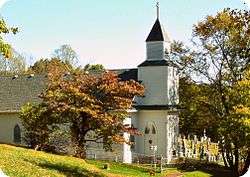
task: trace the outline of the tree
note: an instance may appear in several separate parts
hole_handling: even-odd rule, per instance
[[[193,134],[194,135],[203,136],[204,132],[204,128],[209,136],[209,137],[213,139],[213,141],[217,141],[218,139],[218,134],[216,133],[217,125],[217,121],[218,121],[211,113],[208,109],[207,105],[205,103],[204,105],[204,100],[210,92],[209,85],[207,84],[198,84],[192,81],[190,78],[186,77],[181,77],[179,83],[179,95],[180,101],[179,105],[181,108],[180,115],[180,119],[179,123],[180,133],[186,136]]]
[[[0,53],[6,58],[10,58],[12,54],[11,47],[9,44],[5,43],[3,39],[2,34],[6,34],[11,33],[16,34],[18,32],[18,28],[13,28],[15,27],[8,28],[4,20],[2,19],[0,19]]]
[[[70,71],[71,69],[72,71],[73,66],[60,60],[56,58],[51,58],[53,59],[41,59],[34,63],[34,65],[29,67],[27,72],[30,73],[43,74],[47,74],[51,72],[55,69],[58,69],[65,72],[65,73]]]
[[[11,27],[11,28],[8,27],[3,19],[1,17],[0,22],[0,71],[1,73],[4,69],[5,73],[7,70],[9,65],[12,66],[18,66],[14,63],[17,63],[17,61],[22,61],[18,59],[17,58],[21,55],[17,56],[17,55],[13,57],[13,53],[12,49],[10,45],[4,42],[3,37],[2,35],[5,34],[11,33],[16,34],[18,32],[18,28]],[[13,59],[12,61],[8,61],[8,59]],[[12,70],[14,68],[8,68]],[[16,69],[15,67],[14,71]]]
[[[23,56],[17,52],[13,49],[11,49],[12,51],[12,56],[10,58],[6,58],[3,56],[1,56],[0,63],[0,73],[3,74],[20,74],[25,72],[25,67],[26,65],[24,56]]]
[[[249,150],[250,144],[250,65],[243,73],[242,77],[237,83],[233,85],[233,87],[228,90],[229,94],[228,95],[231,101],[230,117],[228,116],[226,119],[222,120],[221,125],[219,129],[220,134],[224,136],[223,140],[224,142],[222,145],[223,150],[226,152],[226,159],[229,166],[234,168],[236,168],[232,170],[239,170],[240,177],[248,171],[250,163],[250,148]]]
[[[60,47],[60,48],[55,50],[52,55],[53,58],[57,58],[66,63],[67,64],[69,64],[73,66],[76,66],[78,62],[78,58],[77,53],[73,50],[71,46],[65,44]]]
[[[143,91],[143,87],[135,81],[127,81],[125,82],[119,81],[118,76],[112,73],[108,72],[97,75],[86,74],[85,72],[80,71],[76,71],[66,78],[54,73],[51,76],[51,82],[47,91],[42,96],[43,101],[47,104],[50,109],[54,110],[54,112],[59,114],[63,121],[68,120],[70,125],[72,140],[76,147],[76,156],[78,157],[85,158],[86,154],[85,150],[86,142],[91,141],[97,142],[99,140],[103,139],[104,146],[107,150],[112,148],[111,145],[115,142],[124,142],[123,135],[124,132],[136,133],[135,129],[128,127],[122,123],[127,115],[127,110],[131,107],[134,96],[142,95]],[[94,132],[94,137],[90,139],[86,139],[86,134],[91,131]]]
[[[245,77],[245,73],[248,72],[250,61],[250,12],[235,10],[225,9],[214,16],[209,16],[203,21],[194,26],[193,35],[193,47],[186,47],[181,43],[174,43],[170,55],[173,61],[183,73],[193,78],[196,83],[204,83],[208,85],[206,94],[199,101],[207,107],[207,111],[217,120],[218,127],[216,131],[220,138],[221,149],[225,165],[230,167],[234,176],[238,176],[244,173],[244,169],[247,169],[249,165],[249,149],[250,145],[249,132],[249,124],[245,124],[245,119],[249,119],[249,114],[246,113],[249,108],[250,93],[244,94],[243,91],[236,90],[241,88],[241,82],[248,82],[249,77]],[[243,171],[239,170],[239,164],[243,164]],[[241,114],[236,114],[237,110],[241,110]],[[241,155],[246,153],[246,157]]]
[[[103,65],[99,64],[94,64],[90,65],[92,64],[87,64],[86,66],[85,64],[84,70],[90,72],[101,72],[105,71],[105,69]]]
[[[28,103],[21,108],[21,112],[19,116],[25,131],[24,134],[24,139],[27,144],[32,148],[38,148],[45,151],[52,151],[51,143],[49,142],[52,134],[60,128],[59,126],[64,123],[58,119],[57,114],[53,110],[49,109],[48,105],[42,102],[36,105]],[[54,58],[50,60],[48,59],[42,59],[38,61],[32,66],[28,69],[27,73],[44,74],[49,75],[49,73],[55,73],[59,74],[63,77],[68,76],[72,68],[72,66],[63,62],[58,59]],[[47,86],[48,79],[46,79],[44,84]],[[54,74],[50,74],[50,76],[52,75]]]
[[[116,74],[109,72],[103,72],[99,74],[91,74],[81,69],[72,69],[66,76],[64,68],[60,65],[54,65],[53,69],[48,74],[48,88],[41,94],[42,102],[38,107],[29,107],[28,111],[24,111],[21,117],[22,121],[25,121],[27,126],[30,130],[34,130],[34,125],[40,122],[43,130],[49,131],[48,127],[55,124],[63,124],[67,123],[70,126],[71,138],[76,150],[75,156],[82,158],[86,158],[86,143],[90,141],[93,142],[102,142],[106,150],[112,150],[112,145],[114,142],[121,143],[130,143],[123,138],[123,133],[128,132],[132,134],[140,134],[135,128],[123,124],[124,119],[129,115],[127,111],[132,105],[132,101],[135,96],[141,96],[143,93],[143,86],[133,80],[127,81],[121,81]],[[90,138],[86,135],[91,132],[93,136]],[[42,131],[38,129],[40,133]]]
[[[41,149],[45,148],[46,144],[47,143],[49,138],[49,134],[53,131],[51,125],[56,122],[55,119],[52,118],[51,113],[43,104],[37,105],[33,105],[29,103],[27,103],[27,104],[23,106],[21,110],[20,117],[19,117],[21,121],[25,131],[24,134],[24,139],[27,144],[32,148],[38,147]]]

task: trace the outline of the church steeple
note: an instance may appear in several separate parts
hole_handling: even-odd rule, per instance
[[[146,40],[146,42],[155,41],[161,41],[170,42],[170,40],[168,36],[160,22],[159,17],[159,3],[158,1],[156,5],[157,13],[157,18]]]
[[[146,61],[166,61],[166,53],[169,53],[171,41],[160,22],[159,17],[159,4],[158,2],[156,6],[157,8],[157,18],[146,40],[147,56]]]

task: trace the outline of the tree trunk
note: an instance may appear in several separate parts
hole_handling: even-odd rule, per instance
[[[238,167],[239,161],[239,152],[237,148],[235,146],[235,149],[233,150],[230,148],[228,148],[226,153],[227,157],[227,162],[228,160],[229,164],[233,177],[237,177],[241,176],[239,174],[239,165]]]
[[[79,144],[76,146],[75,157],[83,159],[86,159],[86,149],[84,144],[79,145],[81,144]]]
[[[224,164],[227,169],[229,167],[228,162],[225,156],[225,152],[223,147],[221,147],[221,151]],[[221,146],[223,146],[222,144]]]
[[[222,156],[225,167],[228,168],[229,166],[227,161],[225,157],[225,154],[223,152]]]
[[[232,171],[234,177],[239,177],[240,176],[239,171],[237,164],[238,163],[234,163],[231,167],[231,171]]]
[[[86,132],[83,132],[82,129],[81,122],[78,122],[76,121],[72,123],[71,128],[71,140],[73,144],[75,149],[74,156],[80,158],[85,159],[86,157],[86,149],[85,144],[86,144],[85,140],[85,136]]]
[[[244,166],[240,173],[240,176],[242,176],[249,170],[250,162],[250,150],[248,150],[248,154],[246,160],[244,164]]]
[[[234,154],[235,158],[234,167],[235,175],[239,176],[239,151],[237,146],[235,144]]]
[[[238,168],[237,170],[235,166],[233,166],[231,172],[232,170],[233,177],[239,177],[240,176],[239,173]]]

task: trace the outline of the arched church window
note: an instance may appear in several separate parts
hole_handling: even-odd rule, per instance
[[[151,123],[148,123],[145,129],[145,134],[156,134],[156,128],[154,124],[155,123],[149,122]]]
[[[14,142],[17,143],[21,143],[21,130],[19,125],[17,123],[14,128]]]
[[[152,125],[152,134],[156,134],[156,129],[154,125]]]
[[[130,136],[130,142],[132,143],[133,142],[134,144],[135,140],[135,136],[131,135]]]
[[[136,136],[130,135],[130,140],[131,146],[130,146],[133,151],[135,148],[135,137]]]
[[[149,134],[150,132],[150,128],[147,126],[145,129],[145,134]]]

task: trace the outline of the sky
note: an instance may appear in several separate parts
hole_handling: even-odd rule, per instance
[[[145,40],[156,18],[156,0],[59,0],[0,0],[0,13],[9,26],[15,26],[19,28],[20,32],[15,35],[8,35],[4,37],[17,51],[27,57],[28,62],[33,62],[41,58],[51,57],[54,50],[64,44],[68,44],[78,53],[80,64],[83,66],[88,63],[93,64],[103,64],[107,69],[122,68],[133,68],[145,60],[146,57]],[[196,24],[208,15],[215,15],[218,11],[228,7],[248,10],[250,6],[250,0],[211,0],[159,0],[160,6],[160,20],[172,40],[178,40],[187,43],[191,39],[193,25]]]

